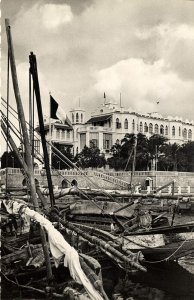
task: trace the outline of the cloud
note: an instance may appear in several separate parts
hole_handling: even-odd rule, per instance
[[[121,61],[110,67],[102,70],[96,73],[96,83],[94,87],[97,93],[101,94],[105,91],[110,98],[119,99],[120,92],[122,92],[123,105],[126,107],[132,106],[134,110],[137,110],[142,112],[152,112],[158,110],[165,115],[167,112],[174,115],[177,110],[175,106],[180,105],[183,113],[187,113],[191,119],[193,114],[188,112],[188,107],[192,108],[192,100],[191,96],[194,92],[193,81],[183,81],[173,70],[167,69],[164,60],[159,60],[153,63],[148,63],[141,59],[133,58]],[[185,97],[187,100],[187,105],[184,106],[185,102],[182,101]],[[161,102],[159,106],[156,105],[156,100]],[[168,104],[168,110],[167,107],[167,102]]]
[[[174,115],[180,115],[184,118],[192,119],[194,111],[192,106],[194,73],[194,38],[193,1],[172,0],[136,0],[132,1],[124,0],[85,0],[81,1],[73,0],[35,0],[31,1],[17,0],[2,1],[2,18],[10,16],[16,61],[23,99],[28,99],[27,83],[28,79],[28,55],[32,51],[36,54],[37,60],[43,106],[48,107],[48,95],[50,90],[66,111],[75,106],[79,97],[83,106],[92,112],[102,99],[104,91],[113,99],[118,100],[121,91],[123,104],[127,107],[131,106],[135,109],[150,111],[158,110],[159,112]],[[6,64],[7,46],[4,29],[2,26],[2,95],[6,96]],[[156,98],[160,100],[160,104],[156,108],[154,102]]]
[[[48,29],[54,29],[58,27],[59,26],[72,21],[73,17],[72,11],[70,6],[65,4],[66,5],[58,5],[50,4],[46,4],[40,8],[40,13],[42,17],[42,21],[44,26]]]

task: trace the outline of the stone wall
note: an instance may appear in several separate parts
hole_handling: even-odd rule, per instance
[[[118,185],[116,185],[111,182],[111,177],[115,176],[120,179],[130,183],[131,177],[131,172],[106,172],[106,174],[110,175],[110,180],[104,180],[100,177],[94,176],[94,172],[91,170],[83,172],[85,175],[73,170],[68,171],[62,170],[64,171],[60,171],[61,175],[56,171],[52,172],[52,176],[53,184],[60,188],[67,181],[68,187],[73,180],[77,180],[79,188],[84,188],[88,187],[91,188],[114,189],[123,189]],[[150,185],[154,187],[157,186],[157,187],[165,185],[171,181],[176,180],[175,187],[181,186],[185,188],[190,185],[191,189],[191,192],[194,193],[194,173],[164,172],[135,172],[135,175],[133,177],[133,184],[140,184],[144,190],[146,186],[146,179],[150,178]],[[8,187],[21,187],[26,184],[23,176],[19,169],[14,169],[8,168]],[[47,181],[45,171],[35,170],[35,179],[43,186],[47,186]],[[5,184],[5,170],[1,170],[1,180],[2,184]]]

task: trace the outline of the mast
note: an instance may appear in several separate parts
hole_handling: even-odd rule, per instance
[[[32,82],[31,79],[30,67],[29,70],[29,133],[31,149],[32,162],[34,166],[34,91]]]
[[[9,49],[8,51],[7,68],[7,105],[6,110],[7,108],[7,121],[9,117],[9,76],[10,78],[9,73],[10,69],[9,58]],[[8,122],[7,124],[6,141],[6,149],[7,153],[6,154],[6,193],[7,195],[8,181],[8,154],[9,156],[8,151],[8,133],[9,135]]]
[[[55,205],[55,202],[53,190],[52,181],[49,163],[49,159],[46,142],[44,127],[43,115],[42,110],[41,100],[39,84],[38,77],[37,64],[36,60],[36,56],[31,52],[30,56],[29,57],[30,67],[30,71],[32,75],[34,87],[35,95],[36,95],[37,109],[38,113],[40,130],[41,136],[42,145],[44,154],[44,160],[47,178],[48,185],[50,197],[51,206]]]
[[[24,143],[25,155],[26,162],[28,169],[28,173],[27,173],[29,180],[30,191],[32,200],[34,205],[34,209],[37,211],[39,210],[38,201],[36,193],[36,189],[34,177],[33,166],[31,156],[31,149],[29,141],[24,112],[21,99],[17,75],[13,45],[10,26],[9,19],[5,19],[5,23],[6,29],[9,54],[9,55],[12,77],[14,92],[18,111],[18,115],[20,120]],[[45,233],[42,228],[40,228],[40,232],[42,245],[46,263],[47,271],[47,278],[48,280],[52,278],[52,271],[50,261],[49,253],[46,241]]]
[[[51,169],[52,167],[52,145],[51,147],[52,143],[52,132],[51,117],[51,92],[49,92],[50,100],[49,98],[50,103],[49,108],[50,109],[49,114],[49,136],[50,140],[49,151],[49,159]]]
[[[25,118],[22,103],[20,94],[18,81],[16,68],[15,59],[12,40],[10,26],[9,21],[7,18],[5,21],[7,36],[9,53],[10,57],[10,62],[12,77],[14,92],[18,111],[18,115],[21,123],[21,127],[24,141],[24,145],[26,160],[26,162],[28,166],[28,172],[30,183],[31,195],[34,203],[34,207],[38,209],[38,201],[37,201],[35,185],[34,178],[32,162],[31,155],[31,150],[28,135]]]

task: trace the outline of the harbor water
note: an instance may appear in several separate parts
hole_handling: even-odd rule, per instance
[[[174,262],[162,264],[155,264],[151,266],[147,266],[149,270],[145,273],[138,272],[132,275],[131,274],[127,274],[109,261],[104,262],[102,265],[102,271],[104,288],[110,300],[120,300],[124,299],[129,300],[142,300],[146,299],[161,300],[194,300],[194,257],[188,257],[182,260],[182,266]],[[45,299],[45,295],[38,294],[27,290],[21,290],[13,286],[2,281],[2,288],[1,299],[17,300],[22,299],[30,300],[35,299]],[[48,299],[54,299],[53,297]]]

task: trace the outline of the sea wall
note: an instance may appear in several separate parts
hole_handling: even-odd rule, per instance
[[[59,171],[52,171],[52,175],[53,185],[60,187],[70,186],[72,181],[75,180],[77,181],[79,187],[84,188],[88,187],[89,188],[116,189],[125,189],[127,188],[119,184],[119,180],[124,181],[129,184],[131,180],[131,172],[104,172],[100,171],[99,174],[106,174],[106,180],[102,177],[94,175],[97,173],[93,170],[90,170],[79,172],[72,170],[61,170]],[[189,186],[191,190],[191,193],[194,193],[194,173],[184,172],[165,172],[137,171],[133,176],[132,181],[134,185],[140,184],[142,189],[146,189],[147,184],[149,184],[151,188],[155,187],[159,187],[169,183],[175,179],[175,188],[182,187],[182,192],[186,192]],[[7,175],[8,187],[21,187],[26,185],[26,180],[20,170],[15,168],[8,168]],[[47,180],[45,170],[34,169],[34,174],[35,180],[38,181],[41,186],[47,186]],[[6,180],[6,170],[2,169],[0,172],[1,176],[1,184],[5,184]],[[119,179],[117,185],[113,180],[115,178]]]

